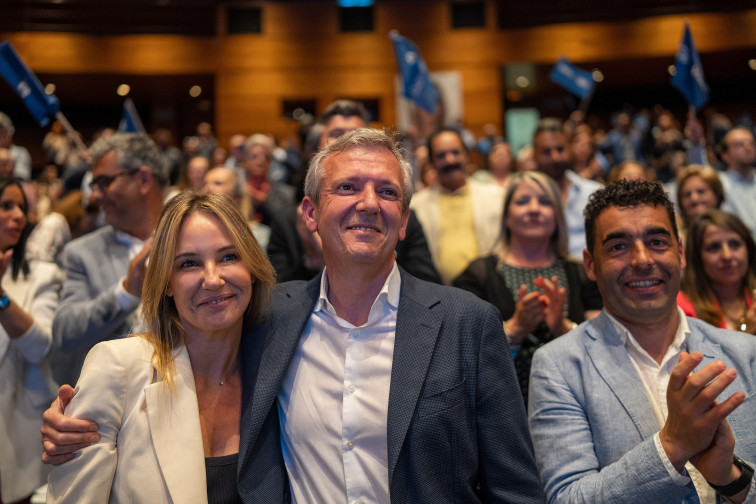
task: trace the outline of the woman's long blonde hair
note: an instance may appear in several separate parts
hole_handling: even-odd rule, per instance
[[[272,298],[275,281],[275,272],[267,257],[253,236],[246,221],[235,204],[228,196],[220,194],[203,195],[192,191],[185,191],[170,200],[162,211],[154,236],[149,261],[145,275],[142,299],[142,310],[148,332],[142,335],[154,346],[153,362],[159,374],[172,386],[174,350],[184,344],[184,331],[173,298],[166,294],[174,267],[174,260],[178,246],[181,227],[188,216],[198,212],[217,218],[228,233],[242,261],[247,267],[253,280],[252,296],[245,314],[244,327],[260,322],[264,318]]]

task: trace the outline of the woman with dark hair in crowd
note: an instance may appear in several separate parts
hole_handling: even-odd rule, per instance
[[[533,352],[547,342],[565,333],[579,323],[598,314],[603,305],[596,284],[588,279],[581,264],[567,259],[567,231],[559,188],[551,178],[538,171],[513,173],[510,177],[505,197],[501,249],[499,253],[473,261],[463,273],[454,281],[454,285],[474,293],[499,308],[504,320],[504,328],[511,345],[523,397],[527,398],[530,364]]]
[[[51,326],[63,278],[62,274],[55,264],[38,261],[28,262],[25,256],[25,244],[28,234],[27,201],[20,183],[12,179],[0,181],[0,272],[2,279],[0,286],[0,503],[28,502],[34,490],[45,482],[47,471],[40,461],[38,441],[42,424],[42,413],[55,395],[56,387],[52,380],[48,357],[52,345]]]
[[[748,229],[739,218],[729,213],[714,209],[706,212],[693,219],[688,231],[685,248],[686,266],[677,303],[687,315],[696,317],[715,326],[756,334],[756,307],[753,302],[756,291],[756,244]]]

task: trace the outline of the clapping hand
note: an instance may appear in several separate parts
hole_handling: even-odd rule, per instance
[[[733,369],[728,369],[723,361],[715,361],[696,372],[692,372],[703,360],[702,352],[681,352],[680,360],[671,373],[667,391],[668,418],[659,434],[662,445],[671,463],[681,472],[684,465],[689,460],[697,465],[707,480],[715,483],[727,477],[719,473],[731,470],[734,442],[730,439],[732,435],[724,422],[727,416],[745,400],[745,394],[739,390],[722,402],[717,402],[717,398],[733,381],[738,373]]]
[[[534,280],[535,285],[542,289],[544,293],[541,297],[541,301],[545,307],[544,312],[544,319],[552,334],[556,336],[564,334],[569,328],[564,317],[564,308],[566,301],[566,289],[559,286],[558,277],[554,275],[550,280],[543,277],[539,277]]]

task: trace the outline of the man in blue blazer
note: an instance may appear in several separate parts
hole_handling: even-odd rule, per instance
[[[404,237],[412,188],[410,168],[389,136],[378,130],[358,129],[325,148],[313,159],[305,186],[303,209],[309,230],[321,234],[326,271],[311,282],[292,282],[280,285],[265,345],[245,349],[244,363],[260,363],[248,369],[247,381],[257,382],[250,396],[245,393],[240,448],[239,490],[243,500],[250,502],[278,485],[281,476],[266,460],[283,453],[293,499],[297,502],[495,502],[542,502],[543,496],[531,453],[529,437],[499,315],[493,307],[464,292],[421,281],[396,268],[394,252],[396,241]]]
[[[604,301],[604,313],[537,351],[532,364],[529,421],[540,472],[550,502],[600,502],[623,503],[652,502],[719,502],[724,495],[734,502],[754,502],[756,494],[752,468],[756,457],[756,339],[749,335],[717,329],[700,321],[686,318],[675,304],[684,257],[675,226],[673,207],[658,183],[622,181],[595,192],[585,210],[588,249],[584,253],[584,265],[590,278],[597,282]]]
[[[362,128],[340,138],[313,158],[306,183],[303,210],[309,231],[320,234],[326,268],[314,281],[280,284],[270,319],[243,339],[244,388],[239,452],[238,489],[242,502],[430,502],[543,502],[542,486],[538,477],[522,401],[498,310],[468,293],[418,280],[397,267],[393,248],[405,234],[412,191],[411,167],[400,153],[394,139],[382,131]]]

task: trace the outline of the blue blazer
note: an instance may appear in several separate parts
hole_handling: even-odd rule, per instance
[[[593,502],[630,503],[645,502],[698,502],[693,483],[681,487],[671,479],[655,447],[653,437],[659,430],[651,405],[620,337],[603,311],[600,316],[579,326],[576,330],[549,343],[535,353],[531,369],[529,407],[529,422],[539,468],[549,501],[562,503]],[[739,390],[746,392],[746,401],[727,418],[736,439],[735,453],[752,465],[756,458],[756,338],[750,335],[715,328],[697,319],[687,318],[691,333],[684,346],[687,352],[702,351],[704,359],[699,368],[719,359],[738,371],[737,379],[720,395],[724,398]]]
[[[402,270],[402,283],[397,322],[388,412],[388,467],[391,502],[543,502],[542,488],[537,474],[522,401],[498,310],[467,292],[418,280]],[[242,342],[245,382],[239,464],[239,489],[243,502],[279,502],[288,499],[288,485],[281,451],[277,396],[293,355],[319,294],[320,279],[320,275],[309,282],[288,282],[278,287],[273,316]]]

